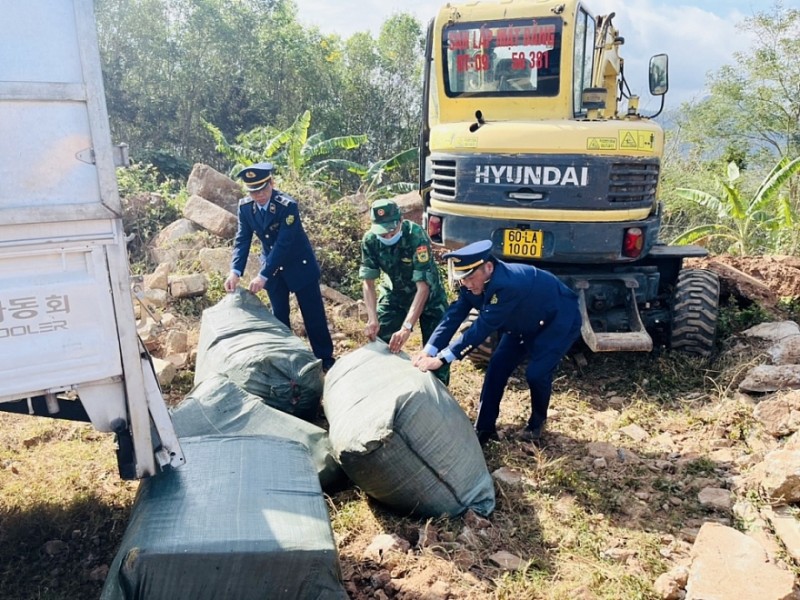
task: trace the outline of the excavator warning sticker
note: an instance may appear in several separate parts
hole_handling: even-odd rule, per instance
[[[450,138],[450,146],[453,148],[472,148],[477,147],[478,141],[476,136],[456,136],[454,133]]]
[[[597,137],[592,137],[587,139],[587,150],[617,150],[617,138]]]
[[[619,145],[620,149],[636,150],[640,150],[652,152],[654,144],[654,134],[650,132],[639,131],[635,130],[619,130]]]

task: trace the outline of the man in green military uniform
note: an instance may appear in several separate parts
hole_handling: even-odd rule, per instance
[[[433,259],[430,239],[421,227],[414,222],[403,219],[396,203],[390,200],[378,200],[372,204],[370,211],[372,225],[362,238],[361,251],[362,257],[359,272],[368,318],[365,333],[371,341],[378,337],[387,342],[392,352],[398,353],[408,340],[415,325],[419,321],[424,346],[446,311],[448,302],[436,263]],[[449,364],[445,364],[433,374],[446,385],[449,383]],[[383,272],[379,295],[374,283]]]

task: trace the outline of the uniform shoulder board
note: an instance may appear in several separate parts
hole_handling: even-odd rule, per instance
[[[239,206],[242,206],[253,202],[254,200],[253,198],[249,196],[245,196],[239,200]]]
[[[297,203],[294,199],[287,195],[281,194],[277,194],[274,199],[275,201],[284,206],[288,206],[293,203]]]

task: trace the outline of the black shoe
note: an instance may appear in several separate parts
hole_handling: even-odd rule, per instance
[[[541,443],[544,430],[544,422],[536,427],[526,426],[520,434],[520,439],[523,441],[532,443],[538,447]]]
[[[499,437],[497,431],[494,429],[490,430],[476,430],[477,437],[479,442],[481,446],[485,446],[489,441],[499,441]]]
[[[327,373],[333,366],[335,363],[335,358],[330,358],[328,359],[324,359],[322,362],[322,369],[323,373]]]

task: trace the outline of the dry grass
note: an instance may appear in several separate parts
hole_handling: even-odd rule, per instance
[[[725,470],[709,458],[713,440],[726,439],[732,448],[745,450],[754,428],[747,408],[730,396],[752,354],[727,352],[712,368],[680,355],[587,355],[586,367],[565,359],[556,381],[546,446],[542,451],[515,439],[529,412],[528,394],[521,371],[512,381],[502,404],[499,425],[502,439],[484,449],[489,471],[508,467],[520,476],[519,486],[496,482],[497,506],[490,525],[465,539],[462,519],[424,521],[392,514],[353,488],[327,498],[349,593],[354,598],[433,598],[432,585],[442,581],[452,599],[656,599],[651,582],[689,551],[681,531],[698,527],[704,520],[728,518],[708,512],[695,499],[701,484],[724,485]],[[0,414],[0,587],[4,600],[97,598],[102,587],[102,566],[110,564],[122,536],[137,485],[118,480],[111,438],[87,426],[44,419]],[[451,390],[469,416],[474,419],[483,373],[466,362],[454,365]],[[364,556],[364,550],[378,533],[394,533],[411,542],[409,553],[386,556],[380,564]],[[333,328],[344,336],[337,343],[340,354],[362,343],[362,324],[332,313]],[[626,459],[599,466],[586,450],[591,442],[612,442]],[[515,571],[504,570],[489,558],[501,550],[521,557],[525,566]],[[618,430],[633,423],[647,430],[649,438],[636,442]],[[421,528],[435,530],[437,542],[419,547]],[[674,461],[674,454],[696,453],[695,460]],[[393,580],[388,586],[378,583],[382,572]],[[665,440],[677,441],[679,448],[667,448]],[[412,338],[411,350],[419,346],[419,338]],[[187,390],[171,390],[174,398]]]
[[[102,566],[110,564],[125,528],[137,483],[123,482],[117,475],[113,441],[110,436],[98,433],[91,426],[36,417],[0,414],[0,563],[0,587],[3,599],[39,599],[98,598],[105,573]]]

